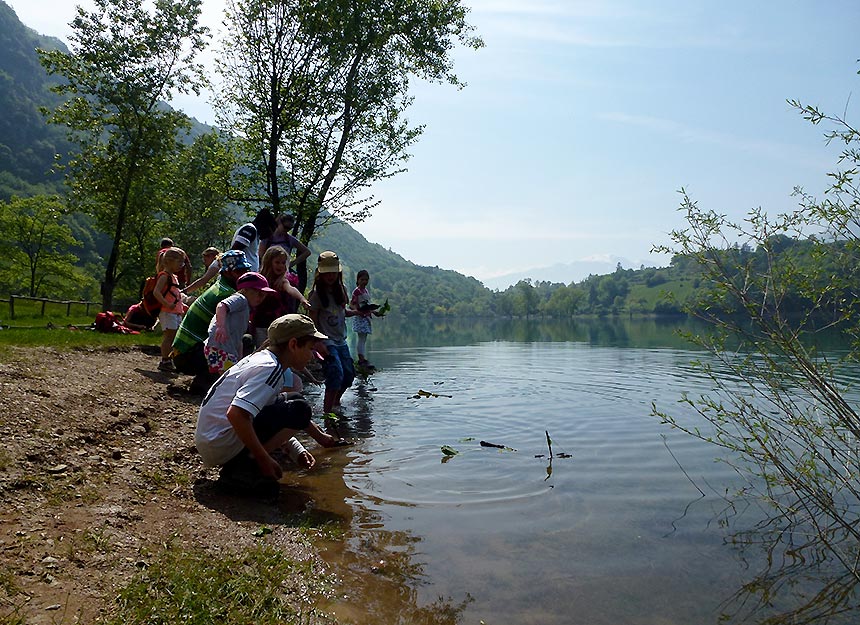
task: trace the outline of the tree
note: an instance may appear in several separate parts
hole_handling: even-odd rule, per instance
[[[222,249],[228,246],[231,238],[235,207],[229,203],[229,197],[241,188],[233,179],[239,166],[232,139],[214,131],[198,136],[191,145],[184,146],[171,162],[169,176],[165,179],[171,187],[162,194],[166,197],[167,231],[191,255],[195,257],[207,247],[216,246]]]
[[[127,246],[134,242],[129,229],[141,236],[152,232],[162,200],[155,196],[161,174],[178,149],[177,130],[187,124],[187,117],[163,104],[176,92],[200,91],[203,70],[193,59],[203,47],[206,29],[198,25],[201,0],[94,0],[95,8],[90,13],[79,6],[71,25],[71,52],[40,51],[41,61],[48,72],[64,78],[53,90],[67,98],[52,114],[51,121],[68,126],[71,138],[80,145],[80,154],[69,163],[67,173],[73,206],[94,216],[98,227],[113,237],[101,287],[102,303],[106,310],[111,307],[114,290],[123,274],[123,257]]]
[[[695,312],[711,324],[709,332],[689,338],[710,351],[715,364],[697,363],[716,390],[700,397],[683,396],[682,403],[708,424],[707,429],[654,407],[654,412],[675,427],[720,447],[745,482],[730,502],[736,510],[749,497],[768,506],[770,514],[760,523],[758,540],[767,547],[768,563],[789,560],[836,572],[792,612],[791,622],[809,622],[856,609],[855,593],[860,582],[860,462],[857,451],[860,434],[860,416],[846,394],[848,388],[839,371],[842,364],[858,357],[858,246],[860,242],[860,193],[855,181],[860,161],[857,145],[860,133],[843,119],[791,101],[809,122],[833,124],[826,136],[843,144],[839,170],[830,174],[833,181],[822,201],[799,191],[800,205],[796,211],[770,218],[762,209],[753,210],[742,224],[714,212],[702,210],[682,189],[682,210],[686,212],[687,228],[671,233],[674,245],[660,250],[677,253],[698,263],[706,279],[715,286],[708,306],[697,305]],[[847,349],[842,361],[824,359],[815,352],[816,335],[824,329],[845,331]],[[781,589],[792,592],[790,582],[777,571],[766,570],[747,588],[765,602]],[[804,255],[785,253],[801,237]],[[799,300],[805,304],[801,315],[793,314]]]
[[[27,198],[13,197],[10,201],[0,204],[0,229],[4,234],[0,247],[0,282],[11,292],[23,292],[32,297],[58,297],[78,293],[91,278],[74,265],[78,258],[70,251],[80,243],[74,238],[71,228],[62,222],[64,206],[57,196],[34,196]]]
[[[275,0],[234,0],[227,18],[232,37],[226,44],[221,71],[226,87],[221,96],[229,111],[240,111],[236,124],[229,127],[243,136],[265,175],[265,190],[276,211],[286,207],[296,214],[296,234],[307,244],[318,228],[334,217],[354,221],[363,219],[375,203],[371,195],[361,195],[373,182],[401,172],[409,146],[419,138],[423,128],[410,125],[403,115],[413,99],[408,92],[411,78],[462,85],[452,71],[451,50],[456,42],[475,47],[482,45],[466,22],[467,9],[457,0],[328,0],[279,2]],[[298,268],[303,287],[307,272],[303,262]]]
[[[515,286],[516,307],[528,319],[532,313],[536,311],[540,299],[538,294],[530,279],[522,279]]]

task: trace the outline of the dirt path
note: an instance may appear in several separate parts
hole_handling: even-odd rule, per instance
[[[55,623],[93,622],[110,614],[116,593],[169,539],[176,545],[217,551],[243,549],[259,542],[254,530],[264,523],[273,531],[264,538],[294,559],[312,559],[312,550],[298,530],[282,523],[277,507],[220,496],[214,485],[216,471],[205,469],[192,445],[198,398],[182,390],[183,378],[156,372],[157,356],[137,349],[58,352],[47,348],[15,349],[0,367],[0,593],[0,622]]]

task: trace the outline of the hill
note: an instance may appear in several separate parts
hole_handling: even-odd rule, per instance
[[[315,255],[324,250],[335,250],[344,264],[344,278],[349,293],[354,289],[356,272],[365,268],[371,276],[370,289],[374,299],[380,303],[388,298],[394,311],[404,314],[453,314],[470,316],[492,314],[492,293],[478,280],[450,270],[417,265],[405,259],[398,254],[366,239],[357,231],[344,222],[335,222],[325,229],[321,235],[313,240],[310,246]]]
[[[57,96],[50,92],[51,81],[40,64],[34,49],[65,49],[64,44],[57,39],[41,35],[21,24],[11,6],[0,0],[0,199],[6,200],[14,194],[23,196],[39,193],[57,193],[63,184],[61,174],[50,172],[55,162],[55,155],[68,153],[71,147],[62,128],[54,127],[46,123],[40,108],[57,104]]]
[[[58,97],[50,91],[51,80],[39,62],[35,48],[67,50],[59,39],[40,35],[23,24],[9,5],[0,0],[0,201],[6,201],[14,195],[25,197],[41,194],[64,194],[62,175],[51,171],[57,155],[68,156],[75,147],[66,140],[64,129],[47,123],[39,109],[55,107]],[[394,310],[403,313],[431,314],[436,313],[489,313],[490,292],[479,281],[452,271],[416,265],[397,254],[367,240],[347,224],[337,221],[310,244],[316,252],[328,249],[336,250],[343,259],[348,290],[353,289],[355,272],[363,268],[372,274],[372,294],[381,301],[388,297]],[[92,230],[92,220],[79,215],[69,217],[76,238],[85,243],[74,253],[92,266],[100,262],[100,253],[105,253],[105,236]],[[193,119],[188,141],[211,129]],[[76,291],[84,297],[95,299],[99,290],[94,279],[92,284]],[[153,232],[153,244],[166,233]],[[211,241],[215,245],[223,246],[224,241]],[[195,256],[200,250],[188,249]],[[43,296],[57,296],[55,292]]]

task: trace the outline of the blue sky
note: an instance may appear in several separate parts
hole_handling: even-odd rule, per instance
[[[461,91],[445,85],[416,84],[410,120],[428,125],[408,164],[409,171],[373,189],[382,204],[367,222],[355,225],[366,237],[417,263],[454,269],[499,287],[523,275],[566,281],[581,279],[585,261],[621,262],[626,267],[667,264],[668,258],[649,254],[653,245],[667,242],[670,229],[683,227],[677,190],[684,186],[702,207],[740,217],[759,205],[771,214],[796,207],[791,192],[796,185],[820,195],[838,155],[838,145],[825,146],[821,128],[808,125],[785,101],[790,97],[856,119],[851,93],[860,84],[856,27],[860,20],[860,3],[855,1],[805,2],[753,2],[633,1],[466,0],[472,23],[487,45],[479,51],[457,50],[457,75],[469,85]],[[42,33],[64,38],[74,11],[68,0],[7,0],[24,23]],[[212,121],[207,101],[178,100],[174,103],[202,121]],[[204,0],[204,21],[218,34],[223,0]],[[556,264],[568,265],[566,278],[543,269]]]

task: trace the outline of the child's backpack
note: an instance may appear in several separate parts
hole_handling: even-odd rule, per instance
[[[97,314],[93,326],[96,331],[106,333],[139,334],[139,333],[128,328],[122,324],[123,320],[121,316],[111,311],[104,311]]]
[[[124,316],[124,322],[141,326],[151,329],[155,326],[157,319],[146,312],[141,302],[131,305]]]
[[[145,311],[151,316],[157,318],[160,312],[162,306],[160,301],[156,298],[154,292],[159,276],[163,273],[169,275],[170,279],[162,292],[162,296],[166,296],[172,286],[178,286],[171,275],[161,271],[158,275],[147,277],[143,287],[141,304]]]
[[[115,331],[115,326],[118,325],[121,320],[116,314],[110,311],[105,311],[97,314],[94,322],[94,326],[97,331],[107,333]]]

